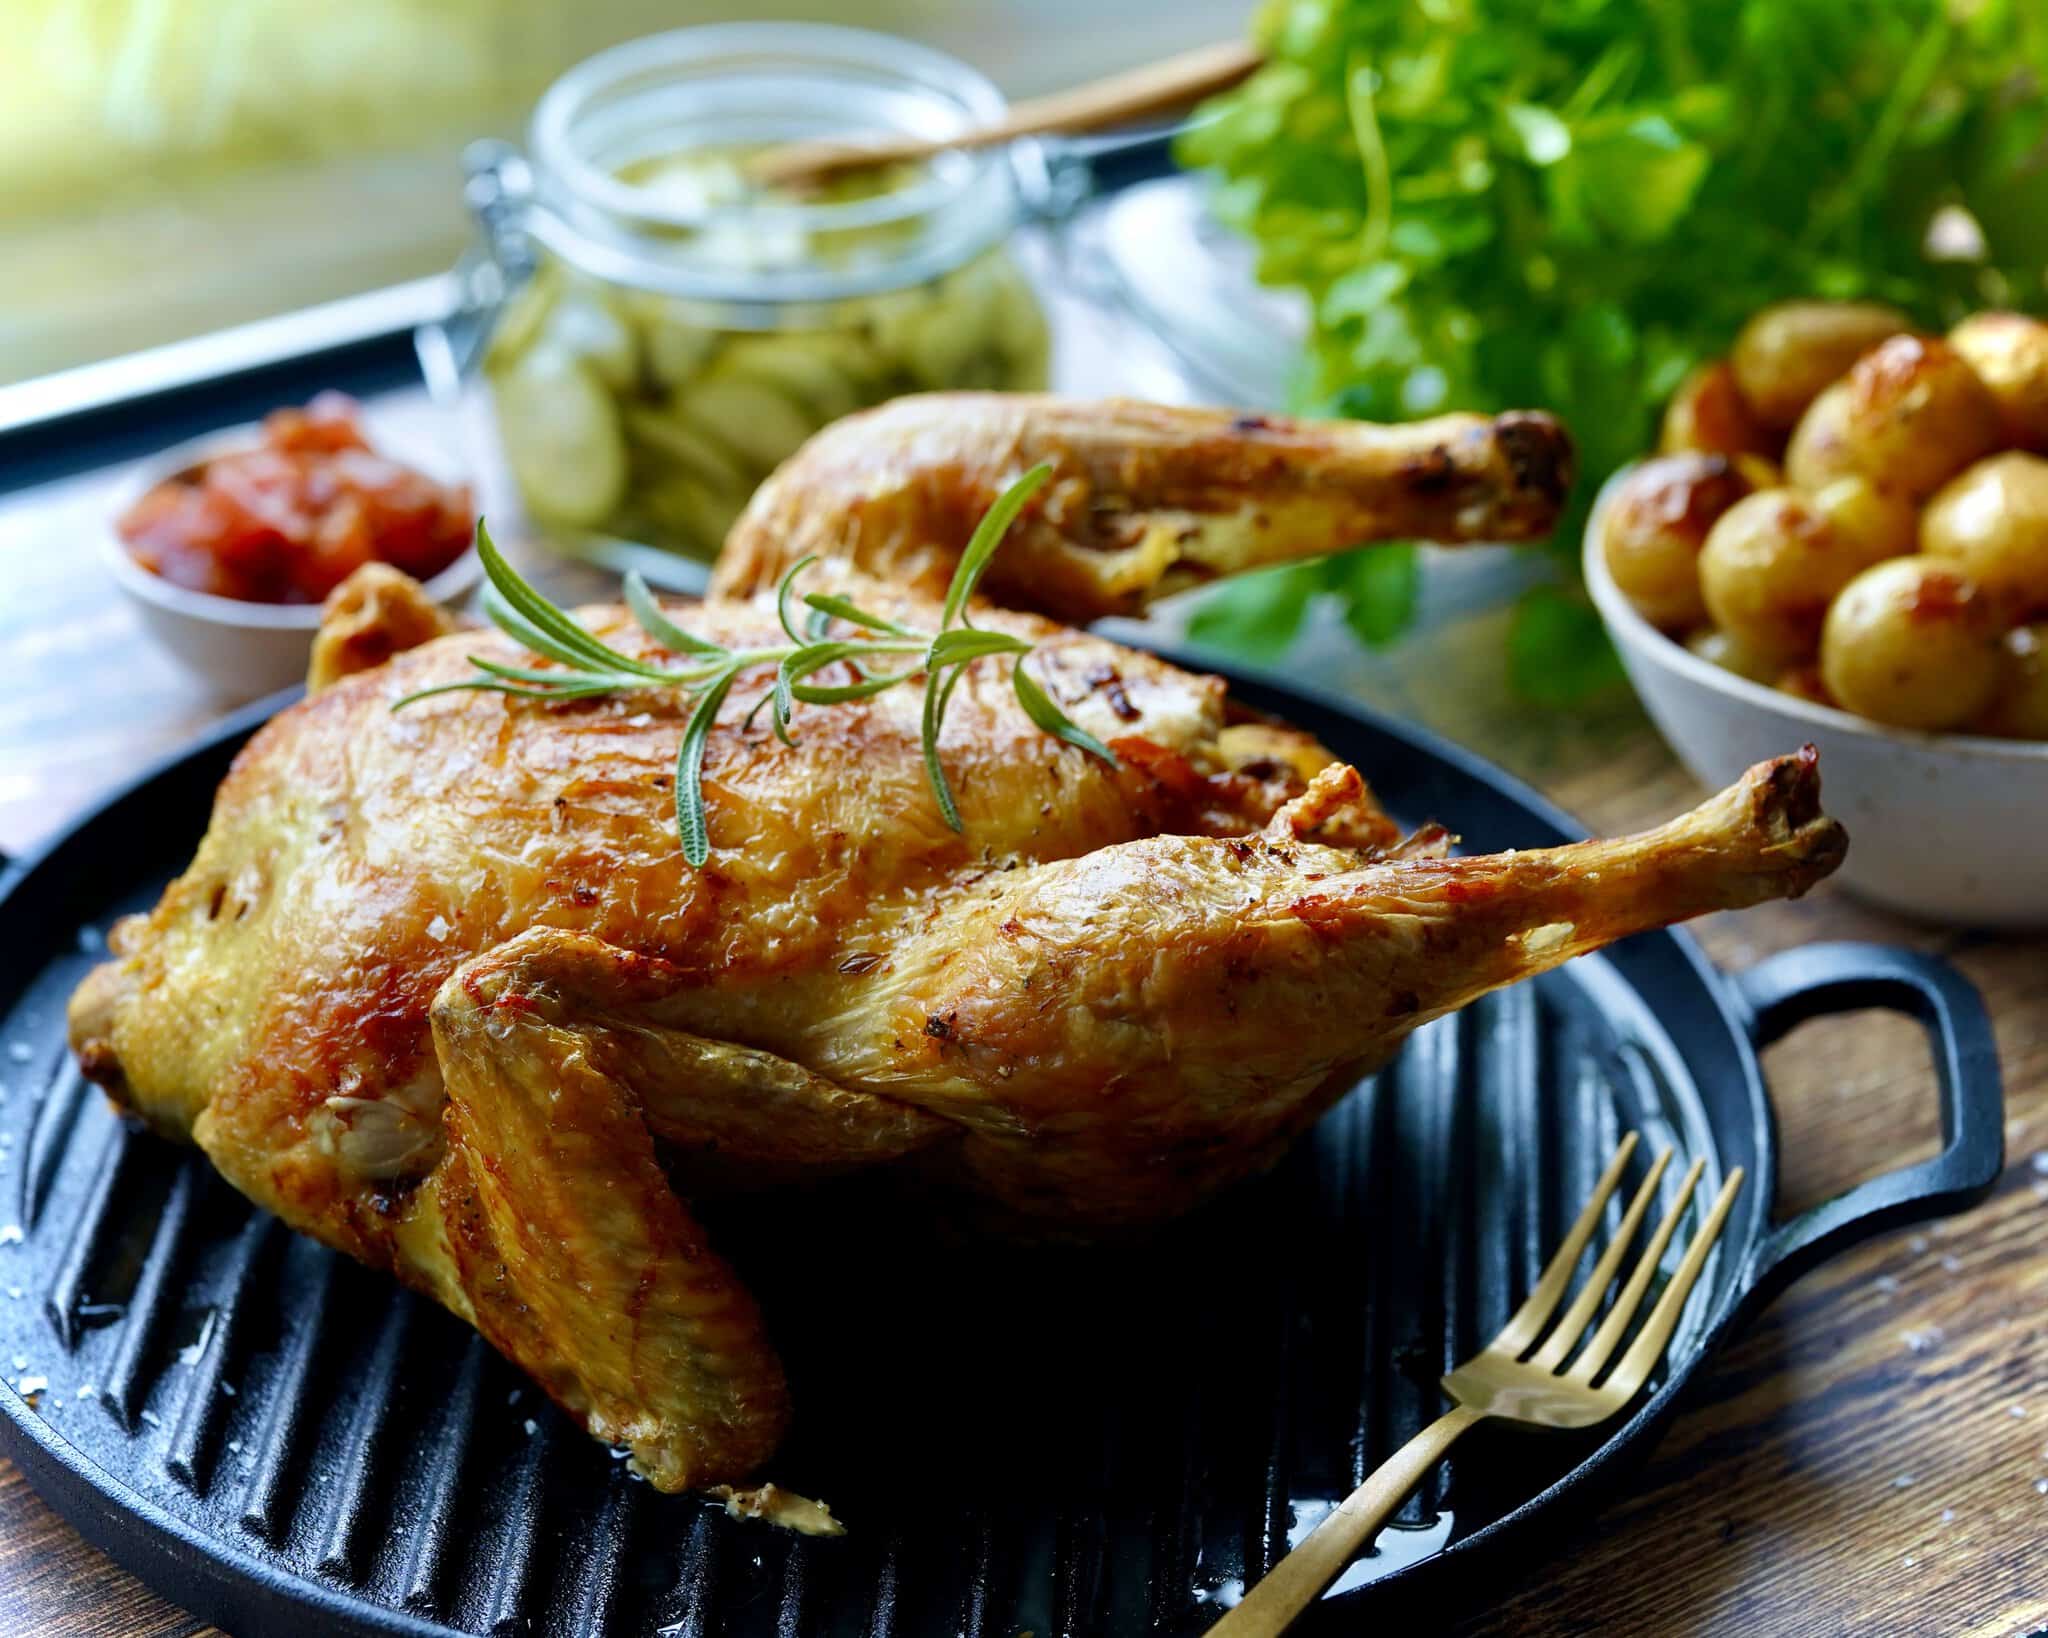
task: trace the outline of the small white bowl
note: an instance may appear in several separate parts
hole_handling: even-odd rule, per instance
[[[1646,622],[1613,583],[1598,546],[1600,516],[1619,473],[1594,506],[1583,551],[1586,584],[1644,706],[1680,760],[1705,784],[1719,789],[1754,762],[1813,742],[1821,752],[1824,806],[1847,826],[1851,844],[1839,877],[1846,888],[1876,905],[1932,921],[1978,927],[2028,928],[2048,926],[2048,744],[1890,728],[1750,681],[1702,659]]]
[[[117,521],[151,488],[220,456],[254,448],[260,437],[260,425],[247,424],[178,444],[141,463],[120,488],[100,539],[101,561],[153,637],[189,669],[206,679],[223,698],[250,699],[303,681],[322,608],[317,604],[278,605],[232,599],[179,587],[141,566],[131,555],[116,528]],[[481,565],[473,545],[424,586],[437,603],[452,607],[473,591],[481,577]],[[409,451],[399,459],[443,483],[456,481],[449,463],[436,451]]]

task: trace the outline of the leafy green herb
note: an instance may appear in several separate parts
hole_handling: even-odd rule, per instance
[[[687,632],[667,617],[637,573],[626,576],[624,598],[635,620],[649,636],[690,663],[672,668],[636,660],[606,645],[518,576],[479,521],[476,546],[488,581],[483,610],[501,630],[557,667],[514,666],[472,655],[469,661],[481,675],[416,691],[394,702],[393,711],[430,696],[459,691],[492,691],[542,701],[578,700],[648,689],[674,690],[695,699],[679,749],[675,792],[678,831],[686,861],[696,868],[710,856],[701,774],[705,750],[719,711],[739,675],[752,667],[776,665],[772,686],[753,710],[769,709],[776,734],[787,744],[796,704],[829,705],[872,696],[898,685],[923,678],[922,751],[928,778],[947,825],[959,832],[963,824],[938,751],[940,731],[953,687],[975,659],[1015,655],[1011,676],[1018,703],[1047,734],[1116,766],[1109,747],[1071,721],[1020,664],[1031,643],[969,624],[966,607],[980,578],[1016,514],[1052,473],[1044,463],[1020,477],[995,501],[976,529],[950,584],[938,630],[928,635],[868,611],[843,596],[816,592],[802,597],[809,614],[801,628],[792,601],[796,579],[816,560],[807,556],[792,566],[778,587],[776,604],[787,645],[733,650]],[[856,681],[827,684],[808,680],[840,664],[852,667]],[[834,619],[854,629],[855,635],[832,636]]]
[[[1297,394],[1303,408],[1375,419],[1540,405],[1563,415],[1581,445],[1582,486],[1555,544],[1573,548],[1598,483],[1652,443],[1656,414],[1690,365],[1722,352],[1758,305],[1790,296],[1873,296],[1941,325],[1975,306],[2041,307],[2048,259],[2048,4],[2023,0],[1268,0],[1255,27],[1270,62],[1183,138],[1182,158],[1218,172],[1215,209],[1254,240],[1263,281],[1304,288],[1315,304],[1312,342]],[[1270,653],[1286,644],[1313,596],[1335,593],[1362,637],[1384,634],[1406,604],[1387,580],[1296,574],[1284,591],[1249,578],[1203,605],[1208,635]],[[1557,590],[1527,603],[1513,639],[1513,673],[1557,689],[1611,676],[1597,622],[1562,617],[1571,595]],[[1942,248],[1932,224],[1965,224],[1974,220],[1982,255]]]

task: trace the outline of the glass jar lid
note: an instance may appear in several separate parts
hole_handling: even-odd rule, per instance
[[[568,264],[601,279],[699,301],[789,303],[821,302],[919,283],[949,271],[1005,237],[1021,218],[1020,180],[1001,150],[948,153],[886,175],[869,187],[808,197],[762,192],[742,183],[743,157],[768,145],[853,134],[900,133],[938,137],[1002,117],[1006,101],[986,76],[942,53],[876,32],[827,25],[729,23],[674,31],[613,47],[566,73],[539,101],[529,134],[533,192],[518,213],[518,226]]]

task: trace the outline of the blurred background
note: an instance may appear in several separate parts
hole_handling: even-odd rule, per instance
[[[472,234],[457,181],[459,150],[478,135],[518,136],[539,93],[566,68],[604,47],[657,30],[764,16],[760,6],[618,0],[0,0],[0,383],[19,380],[448,269]],[[1248,8],[1241,0],[1181,0],[1170,6],[1104,6],[1085,0],[817,0],[775,8],[782,19],[857,24],[917,38],[976,64],[1015,99],[1242,33]]]

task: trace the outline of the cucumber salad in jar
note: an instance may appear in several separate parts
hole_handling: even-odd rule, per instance
[[[766,25],[689,29],[620,47],[574,70],[544,98],[534,124],[534,189],[513,208],[514,253],[490,246],[512,285],[481,357],[506,461],[534,523],[547,532],[590,532],[710,557],[764,476],[827,422],[903,393],[954,388],[1043,389],[1049,338],[1037,296],[1003,244],[1019,215],[1014,184],[1000,155],[963,154],[845,174],[806,192],[761,187],[749,179],[749,160],[775,143],[921,117],[966,123],[1002,106],[992,86],[952,59],[856,30]]]

